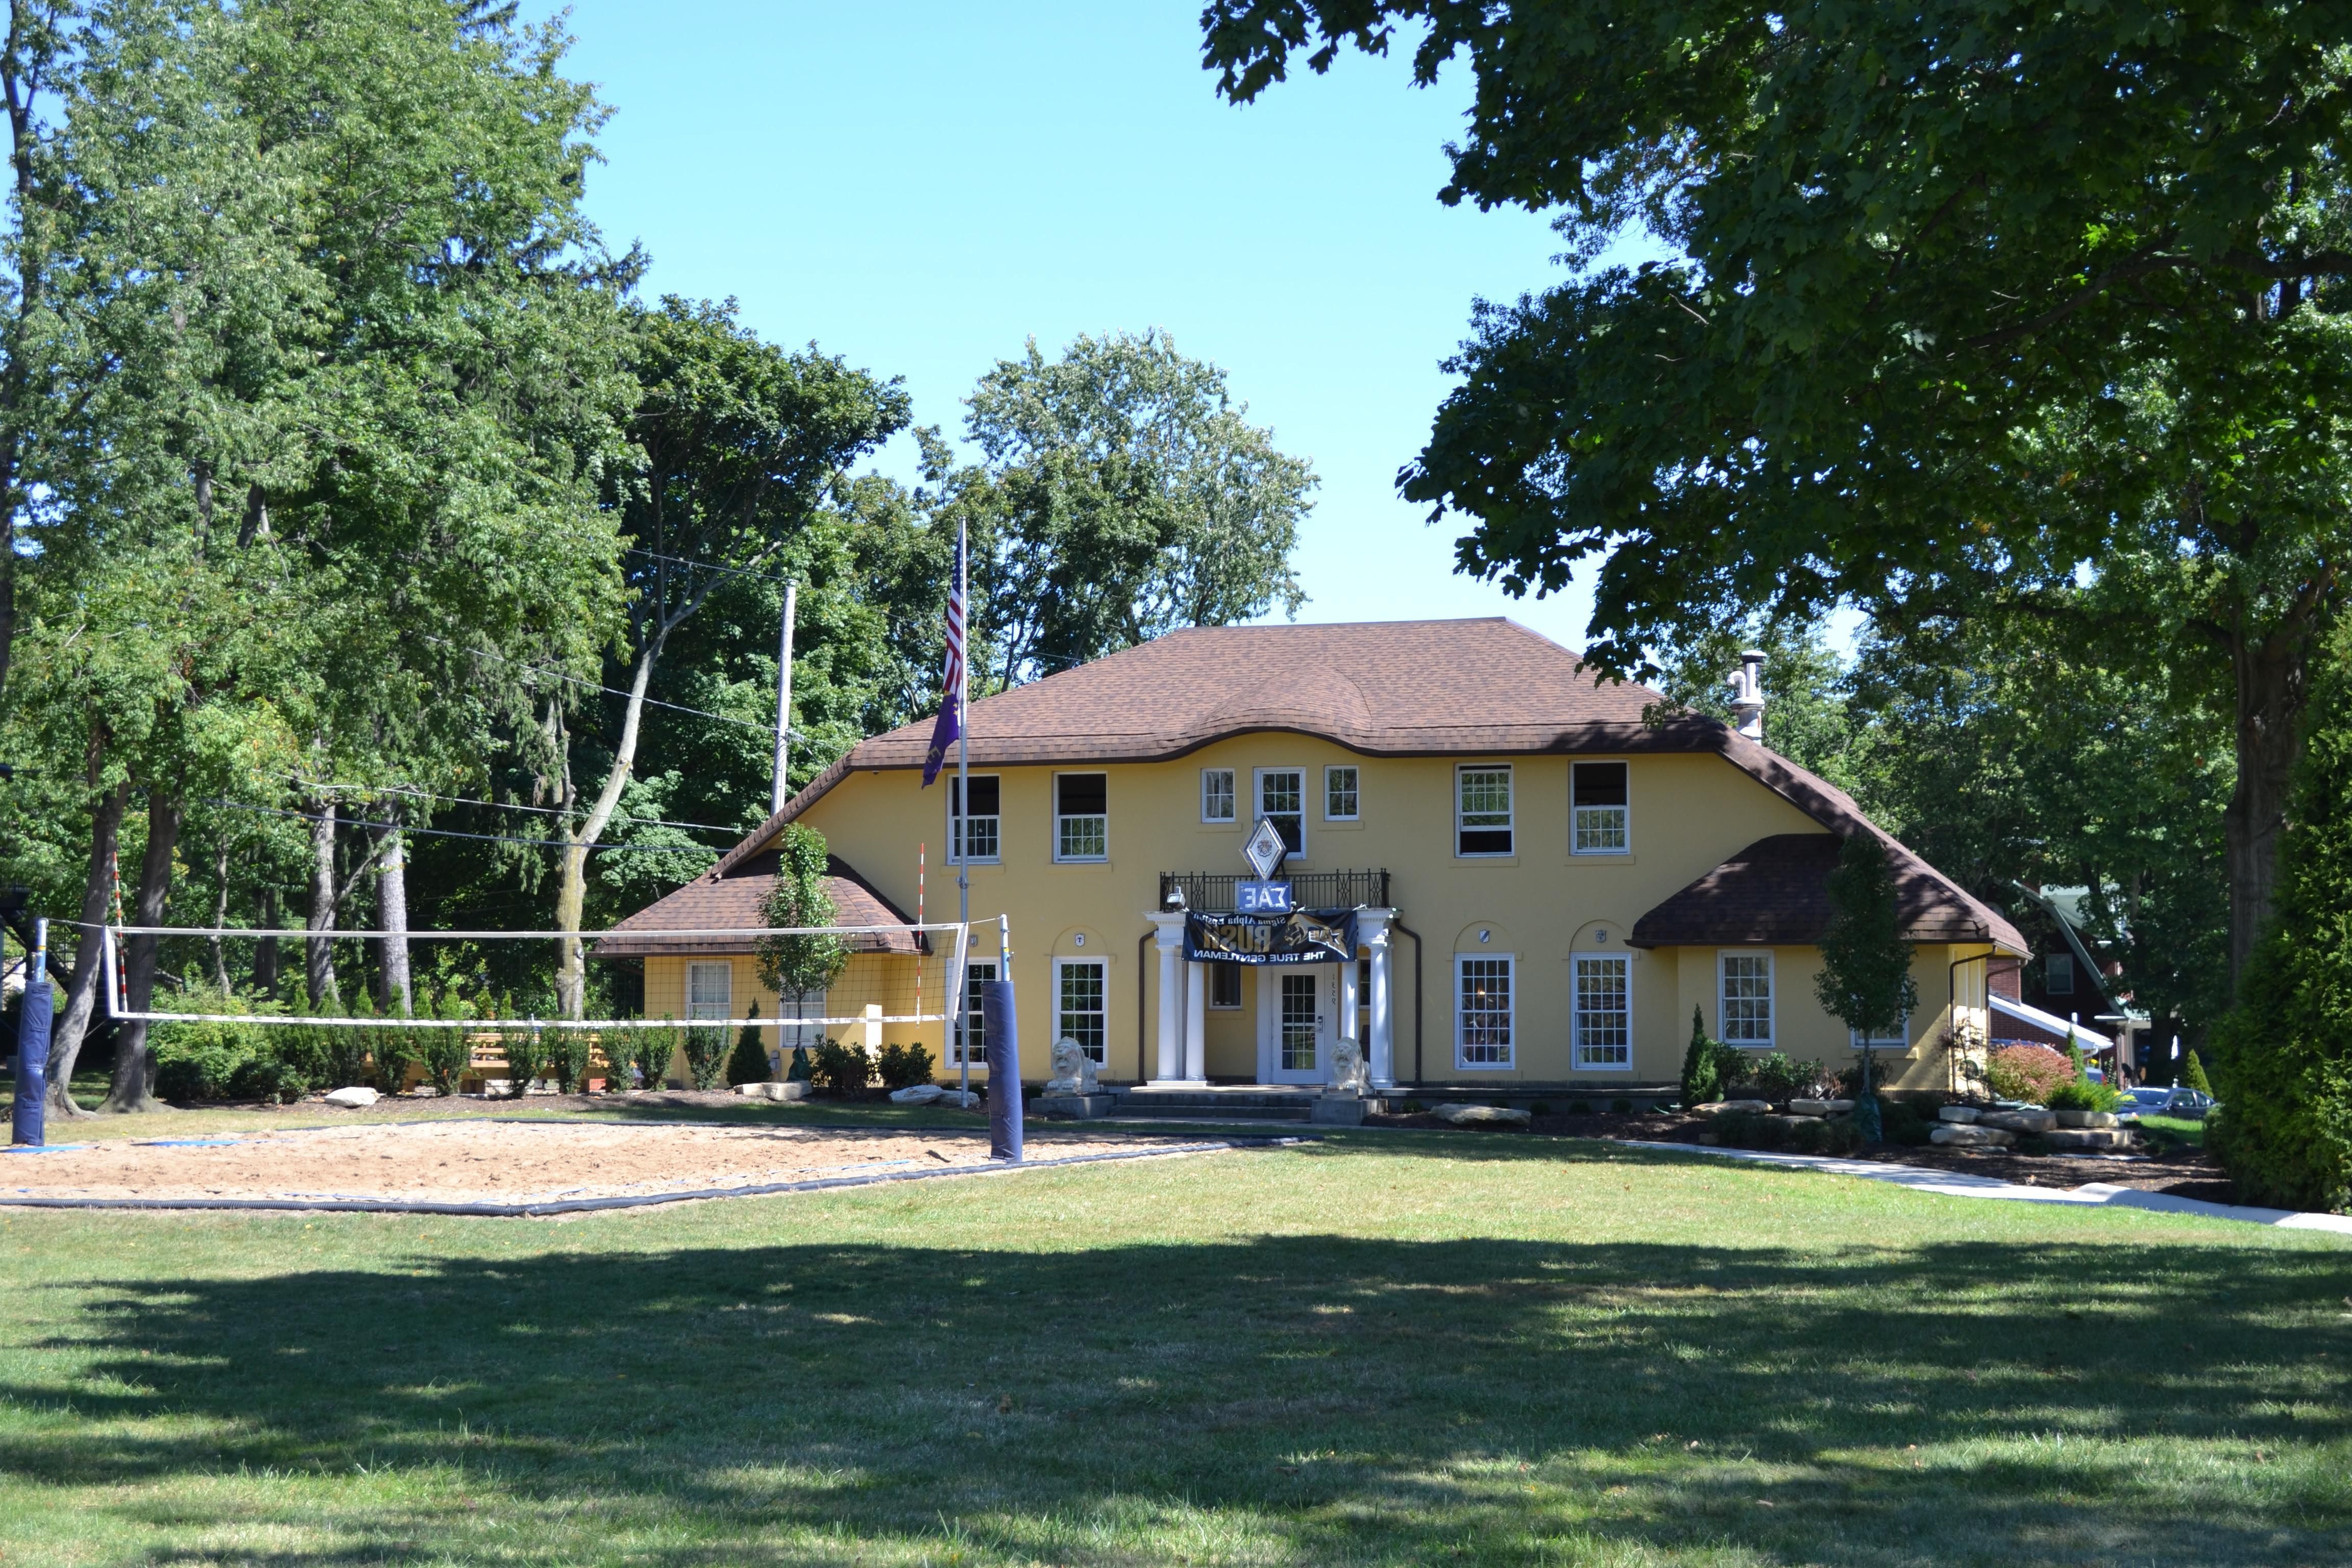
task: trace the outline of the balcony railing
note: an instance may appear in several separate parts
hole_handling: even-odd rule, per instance
[[[1390,873],[1385,869],[1360,869],[1278,874],[1276,879],[1291,882],[1296,907],[1315,910],[1390,907]],[[1203,912],[1230,913],[1236,910],[1236,883],[1253,879],[1236,874],[1161,872],[1160,879],[1160,905],[1166,909],[1170,893],[1181,889],[1185,908]]]

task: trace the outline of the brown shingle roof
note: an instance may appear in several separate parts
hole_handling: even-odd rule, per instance
[[[631,940],[626,933],[667,931],[740,930],[762,927],[764,904],[777,871],[778,855],[772,850],[703,875],[616,924],[595,942],[593,956],[603,959],[663,954],[726,954],[749,951],[745,940],[719,938],[673,941]],[[837,907],[834,923],[844,926],[907,924],[909,918],[840,858],[829,857],[825,887]],[[914,953],[929,950],[928,942],[905,933],[887,933],[849,939],[852,952]]]
[[[1843,835],[1823,833],[1775,835],[1758,840],[1639,917],[1627,941],[1636,946],[1811,944],[1827,931],[1833,910],[1826,883],[1842,850]],[[1909,851],[1880,834],[1893,863],[1904,938],[1914,942],[1996,942],[2023,952],[2022,939],[2011,923],[1959,889]]]

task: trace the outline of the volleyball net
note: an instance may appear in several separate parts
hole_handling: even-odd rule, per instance
[[[795,928],[740,927],[667,931],[373,931],[112,925],[102,930],[102,983],[115,1019],[161,1024],[480,1031],[488,1027],[604,1033],[643,1030],[783,1028],[782,1042],[850,1026],[935,1026],[952,1032],[965,1016],[975,934],[983,962],[1003,951],[1007,932],[1002,921]],[[555,1003],[571,945],[576,944],[582,969],[620,960],[643,961],[641,1005],[608,1016],[569,1017]],[[269,990],[307,997],[306,963],[323,943],[325,972],[353,979],[354,1004],[319,1006],[218,990],[205,976],[227,970],[227,945],[236,944],[239,968],[258,975],[265,950],[284,979]],[[156,984],[144,1007],[131,1008],[124,984],[131,942],[157,943]],[[394,952],[404,954],[409,998],[379,1005]],[[583,992],[611,998],[636,987],[613,984],[610,975]]]

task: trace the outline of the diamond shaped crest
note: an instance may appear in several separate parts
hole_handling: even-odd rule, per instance
[[[1261,879],[1269,879],[1280,866],[1287,851],[1279,830],[1268,819],[1261,818],[1243,847],[1244,857]]]

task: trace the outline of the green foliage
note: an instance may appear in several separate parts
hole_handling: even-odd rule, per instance
[[[468,1028],[446,1026],[402,1030],[409,1038],[409,1050],[424,1069],[425,1081],[444,1096],[455,1095],[470,1066],[471,1046]],[[422,1016],[446,1022],[468,1019],[472,1012],[455,992],[444,991],[436,1005],[425,1005]]]
[[[783,828],[778,839],[779,862],[774,879],[762,909],[762,923],[772,929],[820,928],[834,924],[837,911],[826,886],[829,855],[824,835],[793,822]],[[761,937],[754,946],[759,978],[781,997],[824,991],[835,984],[848,965],[849,951],[839,938],[828,933]]]
[[[2214,1096],[2211,1081],[2206,1071],[2200,1053],[2193,1048],[2186,1052],[2181,1079],[2183,1086],[2209,1096]]]
[[[533,1081],[555,1076],[554,1064],[558,1053],[553,1042],[536,1026],[514,1017],[510,1000],[502,998],[495,1012],[503,1020],[499,1033],[505,1057],[509,1095],[518,1099],[527,1095]]]
[[[1988,7],[1978,1],[1746,11],[1683,0],[1439,6],[1422,0],[1222,0],[1204,12],[1205,58],[1229,98],[1253,99],[1301,58],[1320,70],[1349,45],[1380,53],[1410,29],[1419,82],[1465,56],[1475,99],[1442,200],[1517,204],[1557,219],[1572,270],[1542,296],[1482,308],[1428,443],[1402,478],[1406,498],[1471,523],[1458,563],[1514,592],[1557,592],[1599,560],[1586,657],[1611,673],[1642,674],[1655,650],[1763,607],[1791,620],[1852,603],[1908,626],[1943,611],[2096,650],[2099,662],[2219,699],[2240,752],[2225,863],[2237,952],[2250,945],[2303,703],[2303,662],[2326,625],[2351,531],[2342,501],[2352,430],[2335,416],[2352,381],[2344,163],[2352,100],[2338,89],[2352,13],[2284,4],[2184,14],[2126,6]],[[1604,268],[1607,248],[1643,229],[1670,260]]]
[[[627,1047],[631,1064],[636,1071],[639,1089],[656,1091],[665,1087],[675,1059],[685,1046],[685,1033],[674,1026],[667,1027],[632,1030],[628,1032]]]
[[[1717,1100],[1722,1082],[1721,1052],[1726,1048],[1706,1033],[1701,1009],[1694,1005],[1691,1037],[1685,1052],[1680,1080],[1680,1100],[1685,1108]]]
[[[1717,1116],[1710,1125],[1720,1144],[1727,1147],[1836,1155],[1852,1152],[1864,1142],[1863,1131],[1853,1117],[1799,1118],[1757,1112],[1730,1112]]]
[[[1907,1100],[1884,1097],[1880,1104],[1882,1123],[1881,1140],[1886,1143],[1916,1147],[1928,1145],[1937,1119]]]
[[[815,1088],[847,1097],[862,1094],[874,1076],[875,1064],[863,1046],[829,1038],[816,1047],[812,1066],[812,1081]]]
[[[1610,1109],[1612,1114],[1632,1114],[1633,1108],[1633,1102],[1629,1099],[1620,1098],[1612,1102]]]
[[[2050,1110],[2069,1110],[2099,1112],[2113,1112],[2121,1102],[2120,1092],[2109,1085],[2082,1078],[2055,1085],[2045,1096],[2043,1102]]]
[[[772,1075],[772,1068],[756,1024],[746,1025],[739,1036],[734,1051],[728,1063],[726,1077],[730,1086],[765,1081]],[[758,1016],[758,1005],[755,1000],[751,1004],[747,1017]]]
[[[689,1081],[696,1090],[708,1091],[721,1087],[725,1080],[731,1043],[724,1027],[707,1025],[694,1025],[685,1031],[683,1048]]]
[[[554,1032],[550,1044],[548,1068],[554,1078],[558,1092],[567,1095],[585,1092],[592,1069],[592,1044],[585,1031],[568,1029]]]
[[[984,466],[951,471],[940,448],[931,461],[941,488],[943,520],[968,521],[974,542],[976,672],[992,657],[998,684],[1009,686],[1118,651],[1181,626],[1226,625],[1253,619],[1277,605],[1293,615],[1305,598],[1289,563],[1315,479],[1307,462],[1276,450],[1270,431],[1247,424],[1218,366],[1182,356],[1164,331],[1077,338],[1051,362],[1031,342],[1022,358],[999,361],[969,399],[968,438],[983,452]]]
[[[156,1058],[156,1088],[159,1097],[174,1102],[195,1103],[229,1098],[233,1081],[256,1060],[261,1031],[236,1024],[205,1023],[173,1023],[155,1025],[150,1034]],[[246,1015],[253,1010],[247,998],[200,989],[184,996],[178,1011]]]
[[[1735,1072],[1727,1071],[1723,1090],[1727,1098],[1751,1098],[1780,1102],[1793,1098],[1813,1097],[1822,1084],[1823,1071],[1819,1063],[1794,1060],[1780,1051],[1738,1051]]]
[[[2242,979],[2240,1005],[2217,1033],[2212,1090],[2220,1103],[2209,1122],[2207,1141],[2242,1194],[2254,1203],[2310,1210],[2343,1210],[2352,1205],[2352,624],[2340,628],[2311,700],[2315,718],[2297,772],[2272,921]]]
[[[2038,1045],[2021,1044],[2000,1047],[1991,1053],[1987,1068],[1987,1083],[1998,1099],[2043,1105],[2060,1085],[2078,1080],[2075,1070],[2066,1058],[2052,1048]]]
[[[881,1048],[877,1066],[882,1086],[888,1090],[896,1090],[931,1082],[934,1075],[934,1058],[929,1048],[919,1043],[906,1046],[887,1042]]]
[[[1827,882],[1833,915],[1820,942],[1822,963],[1816,978],[1816,996],[1824,1010],[1866,1039],[1891,1034],[1917,1005],[1917,989],[1912,974],[1913,947],[1904,938],[1890,858],[1876,834],[1857,830],[1847,837]]]

